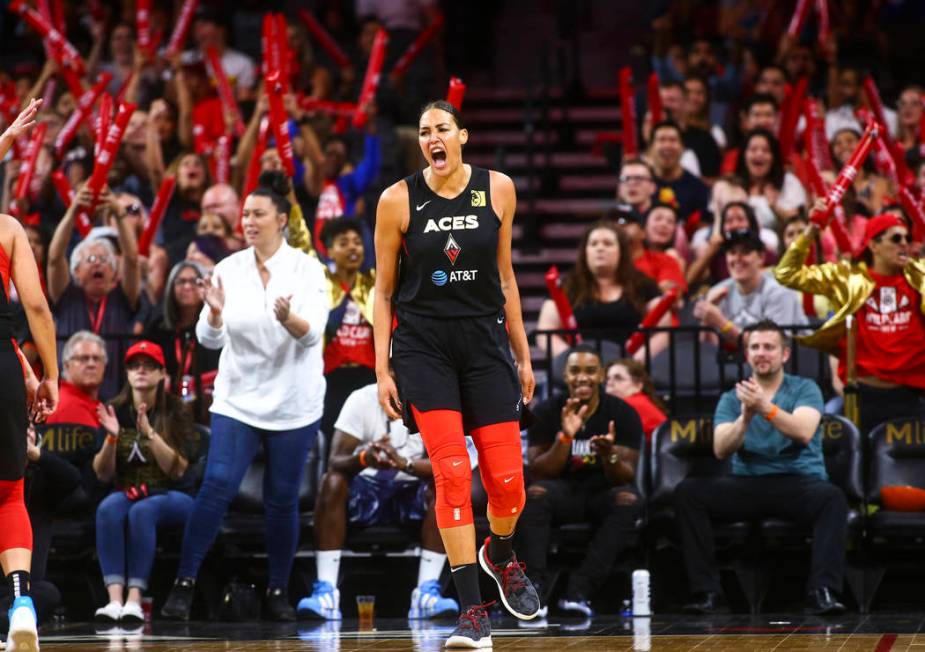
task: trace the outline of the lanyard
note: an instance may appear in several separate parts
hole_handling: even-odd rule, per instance
[[[88,315],[90,323],[90,327],[93,333],[99,335],[106,310],[108,301],[108,294],[102,298],[96,311],[95,317],[89,303],[87,305]]]
[[[179,332],[175,338],[175,355],[178,367],[178,378],[188,374],[193,360],[193,351],[195,347],[195,341],[190,340],[185,346],[181,347],[181,338]]]

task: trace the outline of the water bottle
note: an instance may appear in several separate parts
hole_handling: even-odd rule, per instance
[[[195,387],[195,381],[193,376],[189,374],[184,374],[181,379],[179,389],[179,394],[180,400],[184,403],[192,403],[197,399]]]
[[[632,575],[633,599],[633,605],[632,612],[634,617],[645,617],[651,615],[650,606],[650,575],[648,570],[642,569],[634,571]]]
[[[632,607],[630,599],[625,599],[622,601],[622,605],[620,613],[621,618],[628,618],[632,617]]]

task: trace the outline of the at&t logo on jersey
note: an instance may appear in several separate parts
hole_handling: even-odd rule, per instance
[[[436,286],[441,287],[449,283],[458,282],[475,281],[478,270],[458,270],[448,273],[442,270],[435,270],[431,275],[431,280]]]
[[[425,226],[424,233],[437,232],[444,232],[454,230],[470,230],[479,228],[478,215],[466,215],[464,216],[449,216],[436,219],[432,218],[428,220]]]

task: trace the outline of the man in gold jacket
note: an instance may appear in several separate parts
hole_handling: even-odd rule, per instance
[[[807,266],[805,262],[817,228],[813,223],[789,247],[775,269],[775,276],[781,284],[801,291],[825,296],[832,303],[834,314],[814,334],[799,338],[802,343],[839,356],[839,376],[845,380],[846,320],[851,314],[857,318],[856,363],[860,408],[860,426],[864,434],[885,420],[906,416],[925,416],[923,397],[925,387],[925,260],[911,257],[911,237],[906,221],[894,214],[881,214],[868,220],[862,248],[853,260]]]

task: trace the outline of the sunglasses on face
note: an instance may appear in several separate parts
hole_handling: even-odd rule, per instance
[[[895,245],[898,245],[903,243],[908,244],[912,244],[912,239],[910,234],[905,234],[895,233],[888,238],[885,238],[885,240]]]
[[[142,368],[148,371],[152,371],[160,369],[160,366],[154,360],[140,359],[138,360],[133,360],[126,364],[126,369],[134,371]]]

